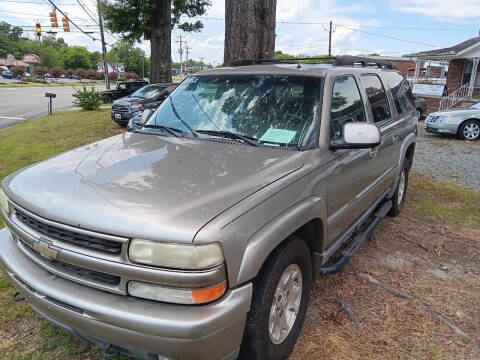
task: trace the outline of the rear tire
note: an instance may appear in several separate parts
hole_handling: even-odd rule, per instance
[[[391,197],[392,202],[392,206],[388,214],[388,215],[393,217],[398,216],[401,212],[403,208],[405,202],[408,185],[409,166],[408,163],[409,160],[406,158],[403,164],[402,171],[401,171],[395,192],[392,198]]]
[[[104,103],[112,103],[113,101],[112,97],[108,96],[105,96],[104,101]]]
[[[473,120],[468,120],[464,122],[463,122],[459,128],[458,133],[459,137],[463,140],[475,141],[480,139],[480,121],[471,119]]]
[[[285,359],[291,353],[299,335],[307,308],[312,279],[312,268],[310,250],[307,244],[300,238],[293,236],[272,253],[265,263],[260,273],[254,281],[254,286],[252,304],[248,317],[240,353],[240,359],[247,360],[264,360],[269,359],[276,360]]]

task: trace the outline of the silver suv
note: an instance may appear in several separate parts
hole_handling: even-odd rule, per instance
[[[2,214],[8,229],[0,231],[0,263],[11,282],[19,289],[16,300],[26,299],[37,313],[81,338],[100,345],[106,357],[122,353],[145,359],[284,359],[293,349],[305,316],[311,286],[317,275],[338,272],[387,212],[397,216],[403,207],[414,152],[417,122],[414,100],[406,80],[391,64],[341,56],[334,65],[292,64],[254,61],[249,65],[202,71],[184,81],[138,129],[69,151],[8,176],[2,183]]]

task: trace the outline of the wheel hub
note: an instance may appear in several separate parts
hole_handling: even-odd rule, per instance
[[[286,268],[281,277],[277,286],[274,296],[270,312],[269,321],[269,331],[270,339],[273,344],[277,345],[283,342],[290,332],[295,322],[300,307],[302,291],[302,275],[301,270],[297,264],[292,264]]]
[[[400,205],[403,199],[405,188],[405,179],[406,181],[405,174],[405,170],[402,170],[402,172],[400,176],[398,188],[397,204]]]
[[[479,137],[480,131],[480,126],[475,123],[470,123],[466,125],[463,130],[463,133],[466,139],[471,140],[477,139]]]

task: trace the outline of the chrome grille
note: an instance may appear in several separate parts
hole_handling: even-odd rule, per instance
[[[117,113],[127,113],[129,112],[129,108],[125,106],[119,105],[113,105],[112,108],[112,112]]]
[[[82,278],[86,280],[91,280],[98,281],[110,285],[119,285],[121,278],[117,276],[96,271],[84,268],[71,264],[56,260],[48,259],[42,256],[38,252],[22,241],[25,246],[23,247],[31,254],[39,259],[53,269],[61,273],[79,278]]]
[[[111,254],[120,254],[122,247],[121,243],[70,231],[49,225],[38,221],[18,209],[15,209],[15,215],[19,221],[38,232],[51,238],[80,246],[94,250],[105,252]]]

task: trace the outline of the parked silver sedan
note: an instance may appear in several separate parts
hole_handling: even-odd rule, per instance
[[[476,140],[480,139],[480,102],[468,108],[453,109],[431,113],[426,119],[424,123],[425,132],[441,134],[453,134],[464,140]]]

